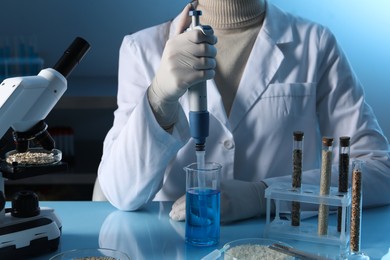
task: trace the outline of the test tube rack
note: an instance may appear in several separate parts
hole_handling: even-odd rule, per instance
[[[269,186],[265,192],[266,204],[266,224],[264,232],[264,237],[288,239],[324,244],[332,246],[340,246],[340,251],[348,252],[349,248],[350,232],[349,233],[351,204],[351,189],[344,193],[338,192],[338,188],[331,186],[329,195],[320,195],[320,190],[319,186],[313,185],[303,185],[299,188],[292,188],[290,183],[277,182]],[[337,232],[337,226],[328,225],[328,231],[326,235],[318,235],[318,225],[317,221],[313,221],[313,218],[305,220],[301,220],[299,226],[292,226],[291,221],[281,217],[281,202],[287,202],[290,206],[292,201],[299,202],[302,204],[314,204],[312,206],[323,204],[327,205],[332,208],[342,207],[341,227],[341,231]],[[271,200],[274,200],[275,210],[275,217],[271,222]]]

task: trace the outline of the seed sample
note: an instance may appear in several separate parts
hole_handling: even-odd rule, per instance
[[[345,137],[340,137],[339,156],[339,184],[338,191],[342,193],[346,193],[348,190],[349,169],[350,153],[350,137],[344,136]],[[341,232],[342,222],[342,207],[338,207],[338,215],[337,228],[338,232]]]
[[[362,178],[361,161],[354,161],[352,176],[352,197],[351,212],[350,243],[350,248],[353,253],[357,253],[360,252],[361,234],[361,218],[362,214],[361,210],[362,204]]]
[[[292,187],[296,189],[300,188],[301,186],[302,171],[303,149],[303,136],[304,136],[303,132],[299,131],[295,131],[293,134],[293,166],[292,183]],[[291,220],[291,225],[294,226],[299,226],[300,224],[300,202],[294,201],[292,201]]]
[[[322,142],[322,163],[321,167],[320,186],[320,195],[324,196],[329,195],[330,189],[331,174],[332,152],[333,138],[323,137]],[[319,204],[318,223],[318,235],[327,235],[328,224],[329,206],[325,204]]]

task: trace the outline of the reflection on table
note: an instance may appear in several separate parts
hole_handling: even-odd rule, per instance
[[[221,236],[220,243],[213,247],[199,247],[187,246],[184,241],[185,223],[172,221],[168,216],[172,203],[168,202],[152,202],[141,210],[134,212],[126,212],[118,211],[107,202],[41,202],[41,206],[54,208],[57,215],[61,218],[63,226],[60,247],[58,251],[36,259],[46,259],[59,252],[79,248],[94,248],[98,247],[115,249],[125,252],[133,259],[200,259],[216,248],[220,248],[226,243],[237,239],[255,237],[262,237],[265,224],[265,218],[252,219],[221,226]],[[390,206],[366,210],[363,212],[362,235],[362,249],[373,259],[380,259],[388,252],[390,245]],[[312,243],[293,241],[283,241],[297,248],[315,253],[319,252],[328,257],[337,258],[338,248],[326,247]],[[337,217],[332,214],[331,219]]]

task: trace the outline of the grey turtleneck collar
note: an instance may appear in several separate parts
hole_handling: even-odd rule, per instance
[[[254,23],[258,22],[260,16],[264,15],[265,7],[265,0],[198,0],[198,5],[197,9],[202,10],[201,23],[209,25],[216,29],[233,29],[250,26]]]

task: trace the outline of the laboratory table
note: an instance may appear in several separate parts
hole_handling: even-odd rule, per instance
[[[133,212],[121,212],[107,202],[73,202],[40,202],[40,206],[53,208],[62,222],[62,232],[60,245],[57,251],[34,259],[48,259],[59,252],[73,249],[98,247],[115,249],[125,252],[133,259],[200,259],[214,249],[221,248],[227,242],[241,238],[262,237],[265,225],[265,218],[257,218],[221,226],[221,234],[220,243],[213,247],[195,247],[186,245],[184,241],[185,223],[170,220],[169,213],[172,203],[168,202],[152,202],[139,211]],[[366,209],[363,213],[362,234],[362,249],[373,259],[380,259],[388,253],[390,245],[390,206]],[[313,251],[321,250],[321,246],[300,241],[292,245],[298,248]],[[338,250],[330,251],[326,254],[330,256]]]

